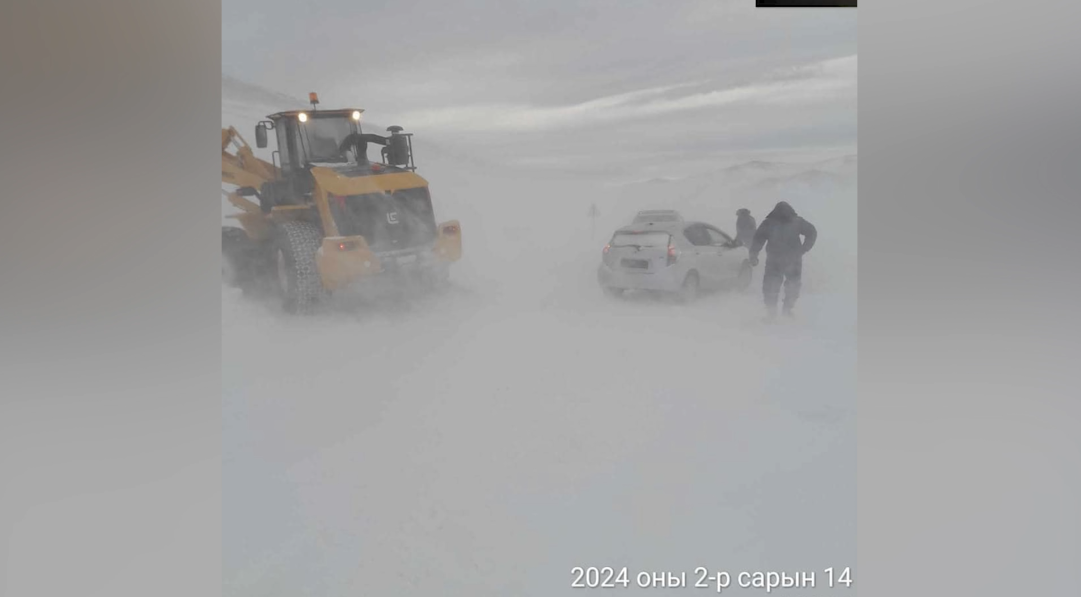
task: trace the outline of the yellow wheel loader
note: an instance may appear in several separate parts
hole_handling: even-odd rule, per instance
[[[241,213],[226,216],[237,221],[238,227],[222,227],[223,275],[227,282],[248,292],[267,288],[279,296],[286,311],[294,313],[308,312],[331,293],[381,277],[404,277],[437,287],[447,283],[450,264],[461,258],[461,230],[458,221],[436,222],[428,182],[416,173],[411,136],[396,126],[388,127],[389,136],[365,133],[361,126],[362,108],[319,110],[317,95],[310,94],[312,109],[277,112],[255,126],[256,147],[267,148],[269,132],[275,133],[277,148],[271,155],[271,163],[256,157],[248,144],[232,126],[222,130],[222,170],[223,194]],[[368,144],[381,146],[379,161],[369,161]]]

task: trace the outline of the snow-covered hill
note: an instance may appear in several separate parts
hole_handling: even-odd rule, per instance
[[[820,571],[855,564],[855,196],[810,187],[797,199],[766,185],[749,205],[760,217],[777,198],[788,198],[821,229],[820,245],[807,257],[805,293],[797,321],[775,327],[763,326],[758,291],[712,296],[690,306],[604,299],[593,275],[607,234],[639,208],[673,206],[725,225],[746,197],[713,179],[614,188],[556,172],[505,172],[417,137],[418,167],[431,184],[439,218],[461,220],[466,254],[452,272],[457,289],[448,296],[293,320],[222,288],[223,506],[224,595],[513,595],[547,597],[570,593],[574,566],[627,566],[633,590],[636,572],[686,572],[692,584],[697,565],[732,571]],[[283,107],[281,94],[223,80],[223,122],[247,133],[260,118]],[[800,174],[765,166],[760,181]],[[594,235],[587,214],[592,203],[602,212]]]

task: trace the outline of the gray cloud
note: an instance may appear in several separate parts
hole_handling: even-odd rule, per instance
[[[417,0],[383,3],[331,0],[308,6],[266,0],[224,0],[223,5],[223,73],[295,96],[318,90],[325,104],[361,104],[375,121],[402,124],[425,139],[523,164],[577,162],[574,155],[592,152],[634,170],[667,159],[678,169],[689,161],[669,151],[681,141],[708,153],[745,149],[819,152],[855,149],[856,14],[848,10],[761,10],[748,1],[676,0],[671,2],[476,0],[467,4]]]
[[[852,98],[856,91],[856,56],[827,61],[775,75],[768,80],[745,86],[708,90],[676,96],[670,94],[684,87],[700,87],[697,83],[645,89],[593,99],[578,104],[563,106],[550,106],[485,104],[434,108],[404,115],[402,119],[418,126],[447,130],[523,132],[612,123],[668,115],[672,113],[742,105],[763,107],[768,109],[780,107],[794,108]]]

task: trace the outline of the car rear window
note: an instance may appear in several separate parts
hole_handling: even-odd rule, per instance
[[[661,232],[644,232],[642,233],[619,233],[615,234],[610,244],[614,247],[628,246],[645,247],[668,247],[671,236],[667,233]]]
[[[639,216],[634,220],[639,223],[648,222],[675,222],[679,220],[675,215],[662,214],[644,214]]]

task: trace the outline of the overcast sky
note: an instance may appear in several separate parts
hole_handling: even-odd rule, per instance
[[[372,122],[402,125],[422,138],[490,159],[628,178],[688,174],[746,159],[823,159],[856,151],[856,64],[857,22],[855,9],[755,9],[753,0],[474,0],[322,1],[311,4],[273,0],[223,0],[223,74],[294,96],[317,90],[324,105],[360,105]]]

